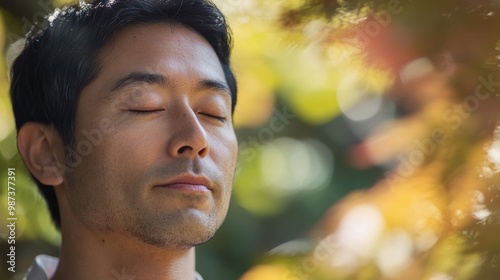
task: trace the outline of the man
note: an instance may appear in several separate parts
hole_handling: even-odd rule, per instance
[[[204,0],[101,0],[93,3],[83,3],[54,12],[42,28],[29,34],[25,48],[13,64],[11,94],[17,129],[19,153],[46,200],[53,219],[62,236],[60,258],[38,257],[28,275],[27,279],[151,279],[202,279],[195,271],[194,246],[209,241],[223,221],[228,208],[237,154],[237,143],[232,124],[232,115],[236,101],[236,82],[230,68],[231,38],[223,15],[211,2]]]

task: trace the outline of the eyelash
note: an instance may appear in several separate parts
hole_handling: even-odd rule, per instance
[[[135,114],[141,115],[145,115],[156,114],[161,112],[164,110],[128,110],[131,112]]]
[[[165,110],[128,110],[131,112],[135,114],[142,115],[147,115],[156,114],[161,112]],[[223,123],[227,122],[225,117],[221,117],[205,113],[199,113],[201,114],[217,120]]]
[[[207,116],[211,118],[213,118],[223,123],[227,122],[226,121],[226,118],[225,117],[221,117],[205,113],[199,113],[206,116]]]

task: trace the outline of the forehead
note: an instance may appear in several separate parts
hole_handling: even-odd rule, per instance
[[[135,71],[147,71],[163,73],[169,77],[188,73],[192,76],[198,76],[205,79],[224,79],[224,74],[221,65],[215,52],[209,43],[200,35],[194,31],[179,24],[160,23],[142,25],[127,27],[119,31],[115,36],[101,51],[99,56],[101,64],[100,75],[107,79]]]

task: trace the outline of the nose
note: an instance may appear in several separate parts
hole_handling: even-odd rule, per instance
[[[199,121],[195,113],[189,110],[189,112],[185,112],[180,115],[177,122],[173,126],[177,129],[172,129],[171,134],[170,141],[168,144],[168,153],[173,157],[179,157],[184,156],[192,158],[199,157],[203,158],[209,153],[209,148],[207,136],[205,130]]]

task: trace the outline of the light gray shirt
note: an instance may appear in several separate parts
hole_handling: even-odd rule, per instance
[[[32,265],[28,270],[27,274],[24,276],[23,280],[48,280],[52,278],[55,272],[59,262],[59,258],[41,254],[37,256],[34,261]],[[128,275],[123,271],[118,271],[112,270],[113,277],[111,278],[114,280],[134,280],[135,276]],[[195,280],[203,280],[203,278],[195,271]]]

